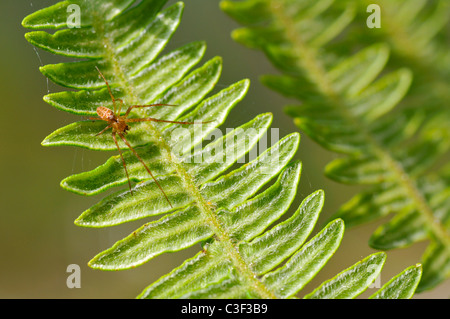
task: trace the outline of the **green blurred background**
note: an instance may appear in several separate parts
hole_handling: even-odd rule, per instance
[[[69,175],[94,168],[116,152],[95,152],[72,147],[46,148],[39,143],[51,132],[81,118],[52,108],[41,99],[45,94],[62,90],[49,81],[38,71],[39,65],[61,62],[62,58],[34,48],[23,38],[26,31],[20,24],[26,15],[57,2],[48,0],[0,0],[0,25],[1,35],[0,68],[2,75],[0,90],[2,114],[0,158],[1,181],[0,248],[0,298],[133,298],[148,285],[177,266],[200,249],[199,244],[185,251],[160,256],[136,269],[117,272],[105,272],[90,269],[86,264],[95,254],[107,248],[147,221],[139,221],[107,229],[85,229],[74,225],[73,221],[86,209],[101,199],[102,195],[88,198],[64,191],[59,185],[60,181]],[[223,129],[240,125],[262,112],[272,112],[274,116],[273,127],[280,129],[280,137],[298,130],[282,109],[286,104],[295,103],[264,87],[258,81],[259,75],[277,73],[260,51],[250,50],[232,41],[230,32],[239,26],[221,11],[217,0],[188,0],[186,4],[182,23],[165,52],[193,41],[206,40],[208,47],[204,61],[218,55],[223,57],[223,73],[216,88],[221,89],[243,78],[251,79],[250,90],[245,99],[237,105]],[[291,212],[297,207],[305,196],[318,189],[325,190],[326,202],[315,232],[319,230],[327,219],[339,206],[350,198],[358,188],[337,184],[323,177],[324,165],[337,156],[324,150],[302,133],[300,148],[295,157],[303,161],[303,172],[298,197]],[[382,221],[346,231],[342,244],[335,255],[312,282],[305,287],[300,295],[309,292],[320,283],[374,252],[367,244],[370,235]],[[406,249],[390,251],[381,275],[381,285],[410,265],[419,262],[427,243],[420,243]],[[81,288],[69,289],[66,285],[67,274],[66,269],[69,264],[78,264],[81,268]],[[431,291],[420,294],[415,298],[449,298],[450,280]],[[368,289],[360,298],[365,298],[376,290]]]

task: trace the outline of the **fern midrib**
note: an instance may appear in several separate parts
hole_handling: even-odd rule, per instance
[[[357,118],[350,113],[347,108],[341,106],[346,104],[334,89],[331,84],[327,76],[326,72],[315,51],[308,46],[303,42],[300,34],[295,30],[294,23],[291,17],[284,12],[282,4],[269,0],[270,7],[274,16],[285,29],[287,39],[289,40],[298,56],[307,59],[304,61],[297,61],[300,68],[305,70],[310,78],[318,87],[323,94],[331,101],[346,120],[360,131],[369,144],[375,150],[375,154],[381,159],[394,174],[397,178],[397,180],[404,190],[416,204],[416,206],[426,222],[430,230],[445,246],[450,254],[450,236],[442,224],[436,220],[432,210],[410,176],[404,170],[401,164],[390,154],[389,150],[385,149]]]
[[[218,240],[223,244],[227,255],[236,268],[245,279],[247,286],[252,289],[263,298],[267,298],[274,299],[278,297],[267,288],[262,282],[257,279],[257,275],[251,270],[248,264],[244,261],[237,248],[233,243],[227,231],[222,225],[206,199],[204,198],[199,189],[194,182],[194,178],[186,170],[181,162],[174,156],[170,147],[159,130],[149,122],[145,122],[149,130],[149,134],[153,135],[159,148],[164,151],[161,153],[172,166],[182,181],[184,187],[193,199],[202,214]],[[129,84],[118,60],[116,59],[112,42],[105,31],[102,18],[94,12],[93,27],[102,40],[105,54],[105,59],[109,61],[113,67],[115,75],[119,81],[127,96],[130,97],[133,104],[139,104],[142,102],[134,91],[133,87]]]
[[[270,11],[280,20],[280,24],[285,26],[286,34],[287,37],[294,46],[295,50],[299,57],[298,62],[300,68],[308,70],[310,79],[317,84],[319,88],[324,94],[333,98],[337,98],[333,89],[329,82],[324,78],[325,72],[322,65],[317,62],[315,57],[316,55],[311,48],[307,49],[300,39],[300,37],[295,29],[291,26],[293,23],[292,19],[287,15],[284,12],[282,3],[273,0],[269,0]]]

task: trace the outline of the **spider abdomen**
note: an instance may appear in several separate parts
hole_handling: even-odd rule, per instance
[[[97,108],[96,111],[99,117],[105,120],[114,120],[115,118],[114,112],[108,108],[101,106]]]

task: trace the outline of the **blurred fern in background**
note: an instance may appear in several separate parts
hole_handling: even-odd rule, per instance
[[[293,0],[252,0],[236,1],[226,0],[221,2],[221,9],[245,26],[232,32],[233,39],[251,48],[262,50],[273,64],[281,71],[282,75],[263,75],[260,80],[267,86],[289,97],[297,99],[300,103],[284,108],[298,127],[325,148],[344,155],[325,166],[325,174],[331,179],[344,183],[369,185],[366,190],[358,194],[341,207],[332,218],[342,218],[348,228],[393,214],[392,218],[377,229],[370,239],[371,247],[384,250],[399,248],[427,239],[431,242],[422,259],[424,271],[418,290],[430,289],[450,277],[450,168],[448,157],[450,125],[449,98],[450,67],[449,32],[450,7],[448,1],[419,0],[411,1],[376,1],[381,9],[381,28],[369,29],[366,24],[368,6],[373,1]]]

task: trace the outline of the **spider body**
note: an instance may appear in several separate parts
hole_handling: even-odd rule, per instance
[[[142,122],[147,121],[172,123],[181,124],[197,124],[208,123],[210,122],[185,122],[164,120],[152,118],[135,118],[129,119],[128,116],[133,108],[140,108],[160,106],[175,106],[173,105],[165,104],[135,105],[129,106],[124,115],[120,115],[123,102],[121,99],[115,99],[106,79],[97,67],[95,67],[105,82],[113,103],[114,111],[108,108],[103,106],[98,107],[96,110],[98,117],[90,117],[89,120],[98,120],[107,122],[108,124],[103,130],[95,135],[99,135],[111,128],[112,130],[112,136],[120,155],[127,178],[131,194],[132,194],[131,184],[127,168],[120,148],[117,139],[117,135],[124,143],[130,149],[143,165],[146,170],[152,178],[161,191],[171,207],[174,208],[163,189],[143,160],[129,143],[125,137],[125,136],[130,129],[129,122]],[[116,101],[120,102],[119,108],[116,107]]]
[[[105,120],[113,120],[117,121],[117,119],[113,111],[108,108],[101,106],[97,108],[96,111],[99,117]]]
[[[96,111],[98,115],[101,119],[106,121],[110,123],[112,130],[116,132],[117,133],[119,132],[125,135],[130,128],[125,119],[120,116],[116,116],[112,110],[106,107],[102,106],[98,107]]]

